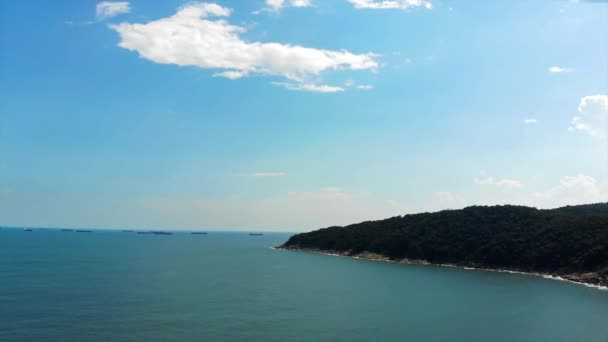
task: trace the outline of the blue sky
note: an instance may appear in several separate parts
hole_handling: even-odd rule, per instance
[[[0,220],[2,225],[185,229],[248,229],[298,231],[416,212],[467,206],[512,203],[546,208],[608,200],[608,72],[607,3],[578,1],[482,1],[404,0],[389,2],[366,0],[220,1],[213,3],[169,1],[102,2],[77,0],[67,1],[3,2],[0,6],[0,187]]]

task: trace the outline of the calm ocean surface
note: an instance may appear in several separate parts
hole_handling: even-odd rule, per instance
[[[167,237],[108,231],[89,233],[62,232],[55,230],[35,230],[29,233],[5,228],[0,231],[0,341],[552,341],[608,342],[608,292],[577,285],[529,276],[428,266],[403,265],[270,249],[284,242],[290,235],[275,233],[251,237],[245,233],[210,233],[206,235],[175,234]]]

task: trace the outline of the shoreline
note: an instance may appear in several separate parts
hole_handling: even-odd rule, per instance
[[[545,279],[561,281],[596,289],[603,291],[608,291],[608,286],[592,283],[570,278],[565,278],[569,275],[557,275],[545,273],[530,272],[508,269],[498,269],[484,268],[452,264],[444,264],[432,263],[426,260],[409,259],[405,259],[394,260],[380,254],[368,252],[364,252],[354,255],[349,254],[345,252],[335,251],[328,251],[317,249],[279,246],[272,249],[279,249],[292,251],[314,253],[332,256],[345,257],[373,261],[377,261],[395,263],[409,265],[419,265],[457,268],[467,270],[487,271],[503,273],[518,274],[541,277]]]

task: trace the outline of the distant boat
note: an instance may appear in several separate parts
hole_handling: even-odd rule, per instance
[[[249,233],[249,235],[254,236],[261,236],[265,234],[261,233]]]
[[[23,231],[30,232],[32,232],[32,229],[30,228],[23,228]]]
[[[85,230],[79,229],[81,230],[75,230],[75,232],[84,233],[90,233],[93,231],[89,230]]]
[[[209,233],[205,232],[191,232],[191,234],[198,235],[206,235]]]
[[[173,235],[173,233],[171,232],[155,231],[151,232],[152,234],[157,235]]]
[[[75,230],[71,229],[62,229],[60,230],[66,232],[70,231],[70,232]]]

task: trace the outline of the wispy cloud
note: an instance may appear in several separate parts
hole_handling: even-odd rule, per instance
[[[517,180],[507,179],[502,179],[495,182],[495,185],[500,188],[506,188],[511,189],[520,188],[523,186],[521,182],[522,181]]]
[[[84,25],[90,25],[99,23],[105,20],[116,16],[122,14],[129,13],[131,9],[129,2],[118,2],[104,1],[96,4],[96,16],[95,20],[83,21],[65,21],[64,23],[68,25],[73,25],[77,26]]]
[[[267,0],[265,1],[267,8],[269,8],[275,10],[275,11],[287,6],[294,7],[308,7],[312,5],[312,1],[310,0],[288,0],[290,1],[282,0]]]
[[[425,0],[347,0],[352,4],[359,9],[409,9],[413,8],[420,7],[428,9],[432,9],[432,2]]]
[[[265,0],[266,5],[275,10],[277,10],[284,6],[285,2],[284,0]]]
[[[275,12],[285,7],[297,7],[301,8],[304,7],[309,7],[313,4],[311,0],[265,0],[265,5],[267,6],[253,13],[258,14],[262,12]]]
[[[321,92],[319,93],[332,93],[341,92],[345,90],[343,87],[326,85],[319,85],[303,83],[274,82],[271,83],[277,86],[283,87],[289,90],[296,91]]]
[[[224,72],[219,72],[214,74],[213,76],[216,77],[220,77],[227,78],[233,80],[241,78],[247,75],[247,73],[242,71],[222,71]]]
[[[480,177],[475,177],[472,182],[477,185],[484,186],[494,186],[499,188],[508,189],[517,189],[523,187],[522,182],[518,180],[508,179],[496,179],[493,177],[489,176],[483,171],[480,172]]]
[[[120,14],[129,13],[131,9],[129,2],[115,2],[105,1],[103,2],[99,2],[96,6],[96,16],[97,20],[101,20],[109,18],[116,16]]]
[[[312,5],[312,1],[310,0],[292,0],[291,3],[293,7],[308,7]]]
[[[524,124],[536,124],[538,122],[536,118],[527,118],[523,120]]]
[[[347,87],[354,88],[360,90],[372,90],[374,87],[371,85],[366,84],[362,84],[358,85],[354,80],[350,79],[349,79],[345,81],[344,85]]]
[[[173,16],[142,24],[123,23],[109,26],[119,34],[121,38],[119,47],[138,52],[141,57],[157,63],[184,66],[195,66],[200,68],[217,70],[216,76],[237,79],[254,73],[274,76],[281,75],[294,83],[277,84],[291,90],[299,90],[323,92],[337,92],[345,90],[340,87],[314,84],[306,80],[314,76],[316,81],[324,71],[373,70],[379,66],[375,59],[376,55],[371,53],[356,54],[345,50],[337,51],[304,47],[295,45],[268,42],[252,42],[241,39],[240,35],[246,28],[232,25],[224,19],[209,20],[209,16],[225,18],[230,16],[232,10],[212,3],[192,3],[183,7]]]
[[[552,66],[547,70],[551,73],[568,73],[573,72],[576,70],[572,68],[560,67],[556,66]]]

